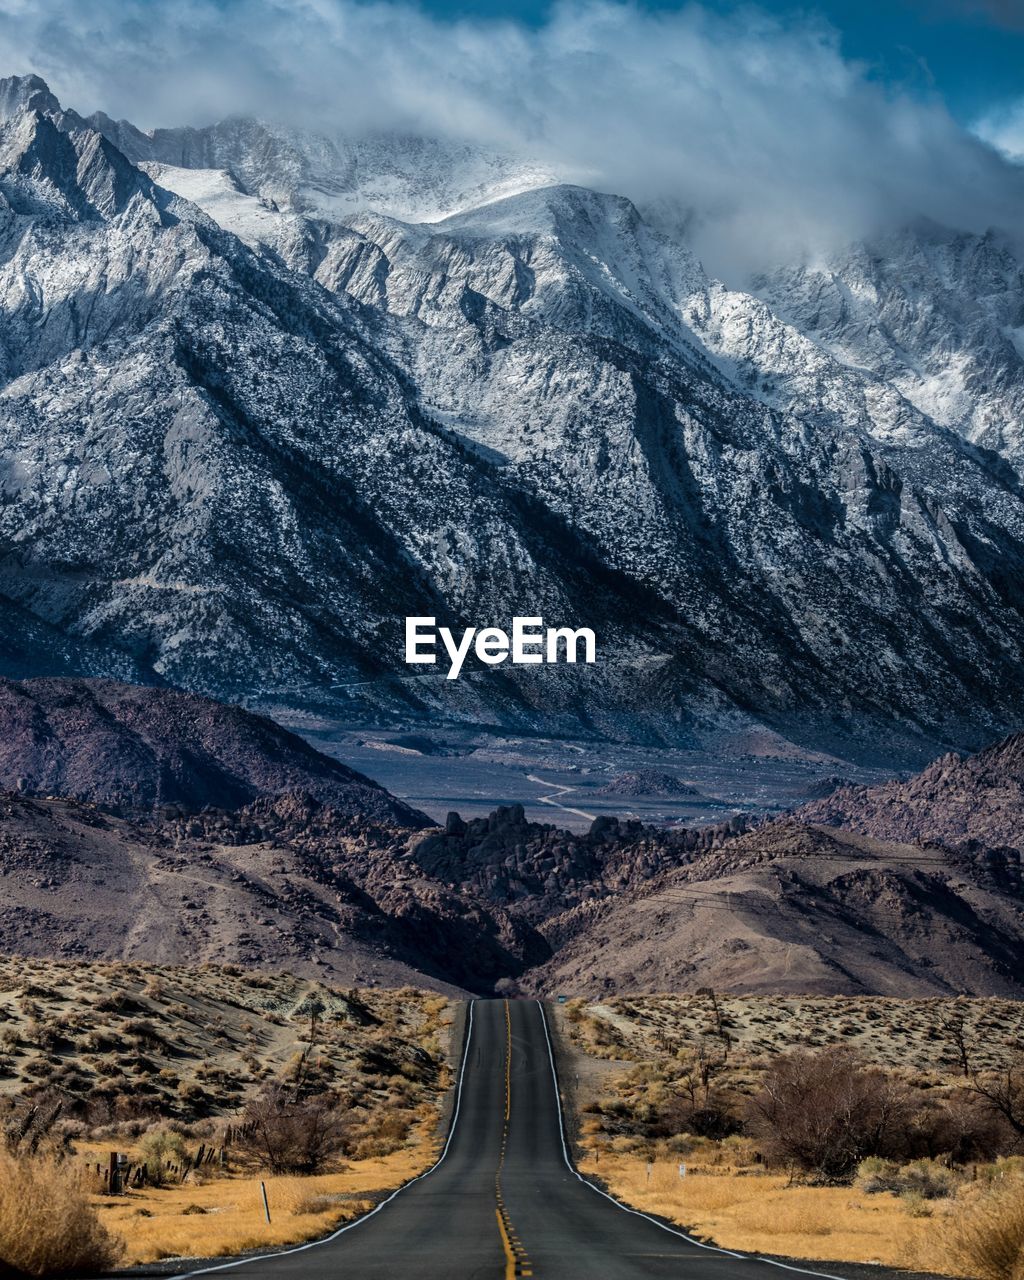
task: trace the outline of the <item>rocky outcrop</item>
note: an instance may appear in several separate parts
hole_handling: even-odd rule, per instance
[[[677,775],[649,768],[625,772],[615,776],[597,790],[597,794],[632,796],[680,796],[695,797],[701,795],[698,789],[682,781]]]
[[[690,861],[696,853],[722,844],[744,829],[745,819],[741,817],[716,826],[668,831],[633,821],[601,816],[582,834],[526,820],[522,804],[500,807],[487,817],[464,822],[457,813],[450,814],[443,832],[431,832],[411,844],[411,859],[435,877],[513,911],[519,917],[536,924],[585,902],[617,894],[649,881],[661,871]]]
[[[801,820],[849,829],[882,839],[969,847],[975,849],[1006,849],[1024,852],[1024,735],[1016,734],[995,745],[965,759],[951,752],[905,782],[895,781],[871,787],[843,786],[825,798],[796,811]]]
[[[401,860],[398,842],[380,830],[324,808],[309,797],[280,797],[244,810],[130,821],[78,802],[0,793],[0,950],[31,956],[168,963],[231,962],[269,971],[283,970],[341,985],[420,986],[455,992],[488,992],[499,979],[518,975],[551,954],[545,943],[528,927],[482,901],[468,901]]]

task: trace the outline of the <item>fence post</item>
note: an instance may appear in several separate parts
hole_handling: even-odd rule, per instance
[[[112,1150],[109,1154],[108,1183],[108,1194],[115,1195],[119,1193],[118,1153]]]
[[[261,1181],[260,1186],[265,1214],[267,1223],[270,1224],[271,1218],[265,1182]]]

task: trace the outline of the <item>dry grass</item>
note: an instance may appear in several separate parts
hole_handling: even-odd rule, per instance
[[[0,1263],[35,1277],[92,1273],[105,1270],[117,1262],[122,1251],[115,1236],[106,1229],[73,1168],[48,1156],[15,1158],[0,1148]]]
[[[975,1204],[966,1207],[955,1215],[946,1234],[946,1241],[950,1254],[961,1273],[982,1280],[1019,1280],[1024,1274],[1024,1185],[1017,1183],[980,1195]]]
[[[52,1166],[36,1162],[33,1177],[55,1180],[53,1194],[42,1183],[30,1193],[42,1208],[35,1218],[19,1213],[0,1179],[0,1263],[16,1261],[31,1274],[54,1274],[82,1249],[85,1269],[98,1271],[112,1240],[124,1239],[129,1264],[182,1255],[218,1256],[313,1239],[371,1206],[377,1192],[392,1189],[428,1166],[451,1077],[453,1004],[437,994],[414,990],[340,989],[286,974],[258,974],[231,965],[184,967],[63,962],[0,956],[0,1119],[59,1097],[63,1108],[50,1138],[55,1147],[70,1144],[71,1154],[57,1180]],[[272,1222],[265,1223],[259,1191],[258,1157],[233,1133],[249,1099],[277,1081],[327,1099],[349,1122],[341,1171],[310,1179],[269,1178]],[[163,1144],[168,1187],[133,1190],[121,1197],[81,1194],[82,1180],[115,1149],[136,1165]],[[201,1143],[209,1151],[227,1148],[227,1170],[207,1165],[181,1181],[182,1152],[194,1159]]]
[[[700,1238],[728,1248],[822,1261],[864,1262],[951,1275],[971,1274],[952,1263],[936,1229],[950,1212],[947,1205],[928,1205],[929,1217],[918,1217],[921,1207],[888,1194],[863,1195],[849,1188],[791,1187],[781,1175],[739,1176],[736,1171],[678,1177],[678,1163],[655,1162],[648,1180],[646,1160],[602,1152],[599,1164],[590,1159],[580,1164],[584,1172],[600,1175],[614,1194],[626,1202],[678,1223]],[[1008,1276],[992,1274],[982,1280],[1009,1280]]]
[[[868,1190],[868,1179],[849,1187],[795,1186],[757,1161],[753,1138],[736,1136],[721,1141],[663,1128],[666,1105],[683,1091],[699,1045],[716,1061],[713,1083],[723,1106],[740,1115],[775,1054],[847,1044],[910,1088],[925,1090],[936,1106],[958,1096],[964,1079],[951,1026],[961,1025],[976,1068],[1005,1069],[1024,1049],[1024,1008],[1020,1003],[993,999],[903,1000],[881,998],[712,996],[704,995],[617,998],[594,1004],[575,999],[559,1010],[559,1026],[574,1058],[570,1096],[579,1118],[584,1170],[600,1175],[622,1201],[665,1215],[703,1239],[728,1248],[828,1262],[860,1262],[987,1280],[1024,1280],[1024,1178],[1016,1160],[1006,1159],[971,1170],[930,1169],[944,1183],[936,1199],[916,1187],[915,1165],[902,1167],[904,1191]],[[680,1160],[689,1168],[684,1180],[677,1174]]]
[[[118,1198],[94,1197],[94,1203],[104,1223],[126,1241],[126,1260],[130,1265],[174,1257],[215,1257],[233,1255],[249,1250],[304,1242],[321,1236],[370,1208],[379,1193],[393,1189],[424,1170],[436,1157],[436,1146],[423,1137],[416,1144],[382,1158],[352,1163],[345,1171],[307,1178],[265,1177],[271,1216],[270,1225],[265,1220],[258,1177],[234,1177],[217,1179],[203,1184],[147,1189]]]

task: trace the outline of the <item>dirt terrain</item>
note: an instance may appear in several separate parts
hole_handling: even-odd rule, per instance
[[[518,803],[466,820],[453,811],[439,827],[380,787],[267,720],[190,695],[101,681],[0,682],[0,687],[0,883],[0,951],[59,957],[177,963],[197,959],[281,970],[349,985],[422,985],[446,992],[597,995],[704,987],[745,993],[1024,996],[1024,876],[1016,832],[1024,828],[1024,739],[1011,739],[966,761],[946,757],[906,783],[848,787],[771,821],[739,813],[712,825],[664,827],[601,813],[584,832],[530,820]]]
[[[287,974],[260,974],[232,966],[179,967],[155,965],[94,964],[0,957],[0,1097],[39,1097],[57,1091],[65,1098],[65,1115],[91,1124],[161,1116],[187,1123],[235,1114],[244,1100],[268,1081],[287,1076],[303,1055],[315,1058],[315,1074],[323,1086],[341,1090],[354,1106],[405,1113],[409,1124],[421,1107],[438,1105],[450,1078],[449,1041],[452,1007],[444,997],[408,988],[400,990],[343,989]],[[313,1006],[319,1009],[311,1045],[310,1031]]]
[[[258,970],[286,970],[343,984],[397,986],[412,982],[450,992],[492,983],[523,967],[530,955],[530,932],[500,909],[468,901],[403,856],[409,832],[361,824],[322,807],[307,796],[279,796],[233,812],[212,812],[135,822],[77,802],[0,793],[0,950],[37,956],[179,964],[187,961],[236,962]]]
[[[543,930],[555,953],[551,962],[528,977],[534,989],[556,994],[674,990],[688,992],[707,985],[733,992],[917,995],[965,994],[1015,996],[1024,995],[1024,913],[1021,908],[1019,858],[887,843],[844,831],[811,827],[783,818],[691,858],[687,863],[617,898],[587,904],[546,924]]]

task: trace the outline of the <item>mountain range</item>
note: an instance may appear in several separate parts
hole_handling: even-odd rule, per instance
[[[0,698],[0,951],[44,957],[170,963],[229,962],[350,985],[419,985],[451,992],[605,993],[716,988],[727,992],[1024,996],[1024,910],[1020,830],[1024,821],[1024,749],[1020,736],[964,760],[945,757],[908,782],[839,790],[781,817],[754,823],[738,817],[713,827],[664,829],[602,815],[583,834],[528,820],[517,804],[468,821],[452,812],[443,828],[260,716],[175,691],[65,678],[3,683]]]
[[[525,159],[421,137],[317,137],[250,120],[144,133],[127,122],[65,110],[39,78],[0,81],[0,673],[107,676],[266,705],[314,705],[346,718],[447,718],[499,726],[696,743],[722,725],[762,723],[805,745],[901,766],[992,741],[1024,721],[1022,437],[1024,269],[1009,238],[920,223],[822,262],[786,264],[738,288],[708,276],[676,226],[620,196],[585,189]],[[597,631],[600,661],[592,667],[475,667],[458,681],[407,677],[401,654],[404,616],[428,614],[453,627],[504,625],[517,613]]]

